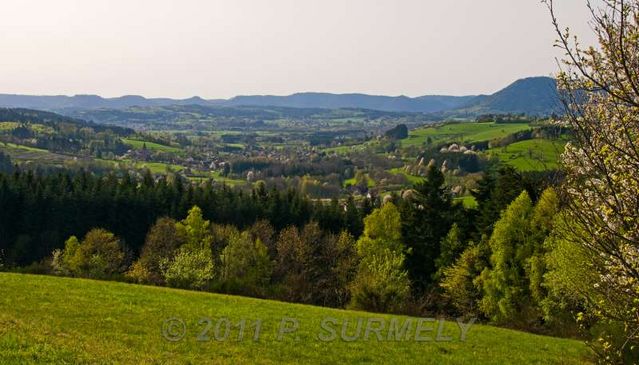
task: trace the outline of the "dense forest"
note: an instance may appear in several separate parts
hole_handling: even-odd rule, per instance
[[[207,218],[222,224],[232,224],[241,228],[265,218],[278,230],[291,225],[300,226],[312,220],[317,221],[323,228],[333,231],[344,229],[357,236],[361,231],[361,216],[371,211],[378,202],[367,198],[358,209],[350,199],[347,204],[348,210],[342,209],[335,200],[329,204],[316,203],[291,190],[287,191],[267,190],[261,183],[250,193],[224,186],[220,187],[211,183],[193,184],[176,176],[154,179],[149,172],[140,179],[125,172],[121,174],[111,173],[101,176],[85,172],[38,173],[30,170],[7,172],[13,168],[7,156],[0,155],[0,167],[6,173],[0,174],[0,228],[1,246],[7,262],[19,265],[25,265],[45,258],[71,234],[82,234],[95,226],[107,228],[122,237],[132,252],[138,252],[144,241],[144,237],[150,225],[159,217],[182,217],[194,205],[201,207]]]

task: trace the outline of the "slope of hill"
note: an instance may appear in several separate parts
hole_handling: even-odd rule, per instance
[[[80,119],[70,117],[51,112],[21,108],[4,108],[0,107],[0,123],[6,122],[24,125],[38,124],[58,129],[62,126],[69,125],[78,128],[89,127],[98,132],[102,132],[108,130],[118,135],[127,136],[135,132],[131,129],[115,126],[102,125]]]
[[[582,342],[541,336],[481,325],[471,325],[463,342],[458,324],[445,322],[439,341],[434,341],[438,332],[439,322],[423,322],[424,330],[415,341],[416,318],[409,324],[408,336],[388,339],[387,335],[390,321],[394,318],[400,326],[410,318],[404,317],[339,310],[239,297],[80,279],[0,273],[0,364],[44,363],[270,363],[452,363],[501,364],[509,363],[580,364],[589,362],[590,352]],[[369,328],[368,340],[364,335],[369,322],[388,325],[381,332],[382,340]],[[329,332],[320,326],[323,319],[334,321],[328,327],[336,332],[332,340]],[[347,336],[353,336],[355,341],[342,340],[341,325],[347,322]],[[357,325],[360,318],[363,324],[358,332]],[[444,335],[452,338],[443,342]],[[262,321],[258,331],[257,320]]]
[[[148,99],[141,96],[131,95],[114,98],[105,98],[95,95],[55,96],[39,96],[0,94],[0,106],[30,108],[65,112],[66,110],[121,109],[133,107],[160,107],[178,105],[221,106],[263,106],[298,108],[321,108],[325,109],[356,108],[392,112],[435,113],[434,117],[463,116],[473,116],[489,113],[523,113],[533,115],[548,115],[560,109],[555,80],[547,77],[536,77],[519,80],[502,90],[492,95],[471,96],[454,96],[430,95],[412,98],[404,96],[395,97],[360,94],[301,93],[285,96],[253,95],[239,96],[226,100],[207,100],[197,97],[186,99],[152,98]]]
[[[452,96],[424,96],[413,98],[402,96],[398,97],[378,96],[359,94],[349,94],[301,93],[288,96],[239,96],[227,101],[226,104],[263,106],[272,105],[292,107],[305,107],[338,108],[357,107],[376,110],[427,113],[449,117],[461,116],[472,117],[483,114],[509,114],[548,115],[561,112],[561,106],[559,96],[556,89],[556,80],[548,77],[533,77],[518,80],[505,88],[491,95],[469,96],[456,97]]]
[[[484,95],[476,97],[463,107],[450,111],[451,114],[466,115],[495,114],[517,114],[521,113],[529,115],[548,115],[554,113],[561,113],[561,105],[556,83],[555,79],[547,77],[535,77],[531,78],[521,79],[492,95]]]
[[[6,153],[16,162],[60,167],[67,166],[66,162],[77,160],[88,161],[105,156],[123,155],[131,147],[122,141],[123,137],[131,136],[135,131],[124,127],[109,125],[103,125],[72,118],[49,112],[27,109],[16,109],[0,108],[0,152]]]

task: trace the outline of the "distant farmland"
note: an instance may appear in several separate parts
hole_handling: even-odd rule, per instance
[[[529,129],[532,129],[528,123],[508,123],[498,124],[493,122],[487,123],[479,123],[472,122],[468,123],[452,123],[434,127],[429,127],[421,128],[410,131],[408,138],[401,141],[402,147],[417,145],[424,145],[430,136],[431,141],[435,143],[453,142],[462,143],[472,143],[492,140],[490,139],[501,138],[513,133]]]

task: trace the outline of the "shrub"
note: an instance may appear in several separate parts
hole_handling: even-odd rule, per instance
[[[151,273],[148,268],[143,262],[142,260],[138,260],[134,262],[126,273],[126,277],[134,282],[143,284],[148,283],[155,283],[154,277]],[[163,279],[160,275],[160,277],[163,282]]]

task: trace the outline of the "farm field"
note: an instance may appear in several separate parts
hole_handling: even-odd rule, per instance
[[[263,363],[399,363],[550,364],[589,364],[590,351],[582,342],[541,336],[482,325],[471,325],[464,342],[460,341],[460,332],[457,323],[446,322],[442,334],[453,338],[448,342],[389,341],[377,339],[375,335],[349,342],[339,338],[329,341],[319,340],[321,318],[331,317],[338,323],[350,322],[347,333],[355,335],[357,318],[404,321],[409,318],[332,309],[240,297],[101,281],[6,273],[0,273],[0,362],[4,364],[47,363]],[[215,322],[224,316],[233,324],[245,319],[250,324],[259,319],[263,321],[257,342],[253,340],[255,326],[246,325],[244,338],[238,341],[239,329],[233,325],[227,340],[220,336],[214,339],[215,328],[198,339],[207,323],[197,323],[204,316]],[[162,329],[169,317],[184,321],[184,338],[173,342],[163,338],[179,337],[179,331]],[[291,333],[285,333],[278,339],[280,324],[284,317],[298,319],[298,329]]]
[[[122,140],[123,142],[132,146],[136,149],[142,149],[145,144],[146,148],[150,150],[155,150],[165,152],[173,152],[175,153],[181,151],[181,149],[174,147],[160,144],[152,142],[133,139],[123,138]]]
[[[487,153],[491,156],[497,157],[503,162],[521,171],[542,171],[557,168],[560,156],[564,149],[565,141],[554,141],[542,139],[531,139],[510,144],[504,147],[490,149]]]
[[[354,177],[352,178],[351,178],[344,180],[344,187],[355,185],[357,183],[357,179]],[[376,183],[374,179],[372,179],[367,173],[366,177],[367,181],[367,187],[370,188],[375,187],[376,185]]]
[[[529,123],[507,123],[499,124],[492,122],[484,123],[468,122],[466,123],[455,123],[438,126],[432,126],[416,129],[409,132],[409,137],[401,141],[401,147],[418,146],[423,145],[430,136],[432,142],[457,142],[470,143],[484,141],[488,141],[495,138],[500,138],[519,131],[530,129]]]
[[[185,168],[182,166],[173,164],[169,164],[158,162],[124,161],[128,163],[132,163],[135,168],[140,169],[149,169],[151,173],[156,174],[161,174],[165,173],[170,170],[176,172],[183,170]]]
[[[357,150],[363,150],[366,145],[364,142],[363,144],[347,145],[338,146],[334,147],[324,148],[323,151],[327,153],[346,154],[349,152]]]
[[[4,121],[5,122],[0,122],[0,131],[10,131],[18,127],[19,125],[20,124],[16,122]]]
[[[401,168],[394,168],[387,171],[391,172],[389,173],[396,174],[394,175],[400,174],[406,177],[406,178],[410,183],[411,184],[417,184],[424,181],[424,177],[412,175],[408,173],[403,169]]]
[[[13,159],[17,161],[37,161],[40,163],[55,165],[63,164],[65,161],[72,160],[73,156],[64,155],[51,152],[47,150],[9,143],[0,143],[0,151],[1,151],[9,155]]]

